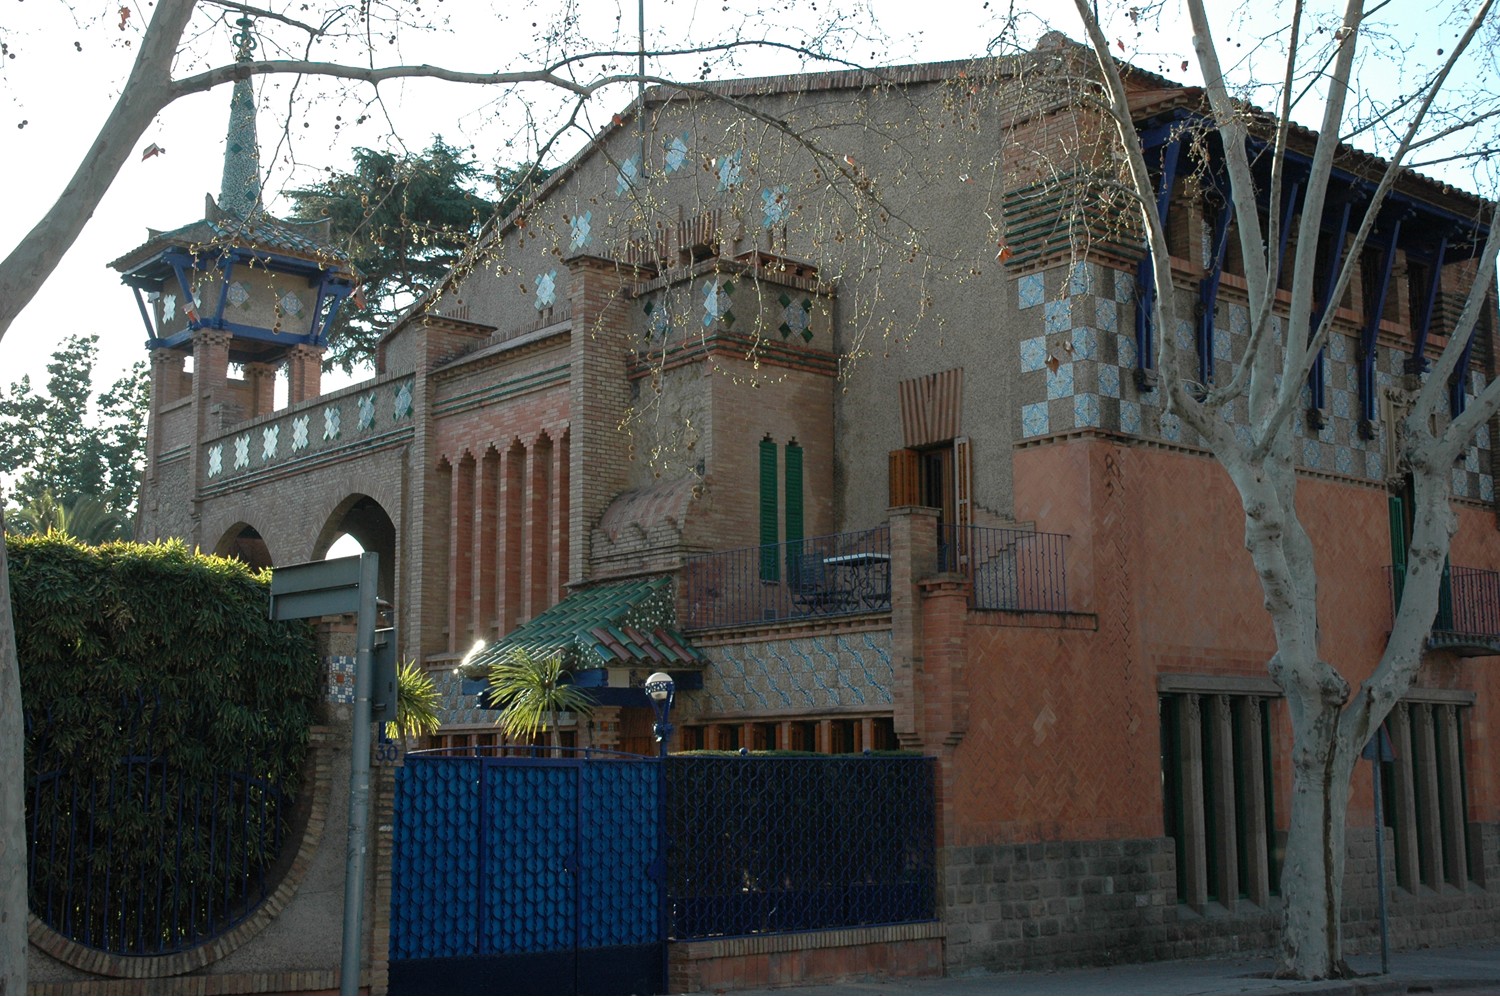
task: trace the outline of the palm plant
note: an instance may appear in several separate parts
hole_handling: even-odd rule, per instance
[[[558,714],[565,711],[588,716],[595,704],[591,696],[583,689],[571,683],[571,676],[563,667],[560,655],[534,656],[523,648],[516,648],[489,669],[490,701],[501,712],[497,722],[507,738],[532,740],[542,730],[549,730],[551,746],[556,750],[561,748]]]
[[[435,733],[440,725],[439,715],[440,695],[428,673],[410,659],[400,664],[397,673],[397,687],[396,720],[386,724],[386,736],[392,738],[407,739]]]

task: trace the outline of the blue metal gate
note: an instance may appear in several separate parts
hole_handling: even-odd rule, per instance
[[[393,837],[390,984],[391,993],[664,993],[666,964],[661,843],[661,766],[658,759],[596,752],[570,753],[568,757],[476,756],[471,753],[420,752],[408,755],[397,777]]]

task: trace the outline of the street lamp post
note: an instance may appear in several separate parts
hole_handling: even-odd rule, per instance
[[[673,728],[669,721],[670,710],[675,697],[675,683],[669,675],[663,672],[656,672],[649,676],[644,685],[644,691],[650,700],[656,716],[653,732],[659,745],[660,757],[665,758],[668,752],[668,745]]]
[[[662,977],[665,981],[669,975],[667,944],[670,920],[667,877],[665,865],[667,857],[667,792],[666,763],[669,742],[673,728],[669,721],[670,710],[675,696],[675,684],[669,674],[656,672],[649,676],[644,684],[644,690],[656,715],[653,731],[659,746],[658,787],[658,856],[654,866],[659,870],[658,889],[659,942],[662,953]]]

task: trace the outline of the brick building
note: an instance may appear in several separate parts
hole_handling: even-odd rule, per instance
[[[1273,645],[1233,488],[1205,450],[1162,408],[1140,304],[1141,242],[1093,182],[1109,155],[1107,130],[1050,82],[1044,63],[1072,50],[1051,38],[1030,58],[748,80],[714,86],[719,99],[658,90],[614,120],[522,209],[487,231],[471,265],[384,335],[375,378],[338,392],[318,393],[319,334],[253,336],[204,311],[167,313],[162,288],[153,304],[153,403],[139,530],[270,564],[319,558],[343,532],[379,553],[403,648],[450,686],[448,743],[492,743],[493,721],[448,675],[475,642],[558,647],[604,705],[568,732],[576,743],[651,750],[640,680],[663,665],[679,677],[676,748],[919,749],[939,757],[945,963],[952,969],[1181,956],[1270,945],[1289,778],[1289,725],[1265,666]],[[1297,426],[1302,515],[1319,553],[1325,642],[1356,682],[1378,659],[1391,618],[1390,565],[1401,563],[1400,481],[1392,482],[1386,390],[1414,377],[1454,317],[1482,234],[1473,197],[1414,177],[1396,195],[1405,219],[1370,242]],[[1395,936],[1405,944],[1495,936],[1500,882],[1500,769],[1488,737],[1499,703],[1500,620],[1477,609],[1500,568],[1490,430],[1454,469],[1453,613],[1438,621],[1428,662],[1391,722],[1398,758],[1389,768]],[[1176,279],[1203,295],[1202,315],[1172,331],[1209,381],[1247,336],[1246,289],[1222,235],[1233,222],[1208,192],[1213,155],[1183,139],[1201,95],[1136,71],[1140,129],[1169,189],[1164,201]],[[198,274],[153,263],[171,247],[279,244],[277,263],[242,283],[199,269],[267,327],[288,309],[286,280],[351,280],[336,257],[265,222],[265,231],[159,236],[118,264],[141,284],[179,279],[185,301]],[[1351,818],[1347,937],[1356,948],[1374,937],[1373,838],[1368,786],[1361,774]],[[1493,302],[1453,404],[1495,376]],[[273,411],[267,384],[278,363],[291,369],[290,403]],[[1350,205],[1366,185],[1357,159],[1338,181]],[[1350,232],[1348,211],[1324,221],[1330,248]],[[325,317],[338,283],[296,309]]]

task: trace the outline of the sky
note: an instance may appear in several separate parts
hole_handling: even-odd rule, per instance
[[[203,197],[218,189],[230,92],[224,87],[174,103],[147,131],[84,231],[49,281],[0,342],[0,388],[27,374],[41,384],[53,349],[70,333],[98,333],[101,347],[95,387],[103,387],[145,356],[143,327],[133,296],[106,264],[144,241],[147,226],[166,230],[203,217]],[[0,174],[9,197],[0,217],[0,253],[8,253],[59,194],[117,98],[150,8],[133,0],[0,0],[0,133],[6,136]],[[258,83],[261,159],[270,210],[290,213],[277,192],[317,180],[326,169],[346,169],[354,146],[422,148],[438,133],[452,144],[471,145],[480,163],[515,162],[530,136],[544,130],[555,95],[534,87],[521,98],[483,88],[425,81],[382,87],[380,104],[369,103],[368,90],[280,78]],[[965,0],[913,6],[908,0],[760,0],[644,0],[649,49],[687,39],[722,41],[738,36],[793,41],[796,27],[830,14],[843,18],[842,51],[853,61],[874,66],[982,55],[1003,24],[1000,9],[1019,11],[1020,40],[1030,42],[1049,26],[1083,39],[1070,4]],[[458,69],[489,70],[535,66],[537,59],[571,47],[576,34],[608,35],[620,25],[633,46],[637,4],[612,0],[515,0],[504,5],[455,0],[392,0],[416,19],[452,30],[428,33],[373,26],[370,33],[378,62],[433,62]],[[1105,26],[1124,57],[1189,84],[1197,80],[1179,65],[1192,54],[1186,18],[1169,0],[1161,17],[1132,20],[1123,4]],[[232,60],[231,31],[203,8],[195,20],[178,75]],[[788,57],[747,50],[733,65],[713,65],[714,77],[760,75],[802,68]],[[1258,33],[1238,24],[1227,26],[1220,44],[1230,65],[1257,48]],[[584,122],[595,129],[629,101],[631,90],[618,89],[591,102]],[[692,77],[702,58],[670,64],[648,58],[647,72]],[[330,53],[346,60],[370,57],[370,46],[348,43]],[[566,154],[577,150],[585,134],[579,130],[558,146]],[[260,54],[275,58],[274,43],[287,33],[271,32]],[[318,3],[271,4],[294,13]],[[140,154],[153,144],[164,151],[146,159]],[[616,60],[616,72],[630,69],[631,60]]]

